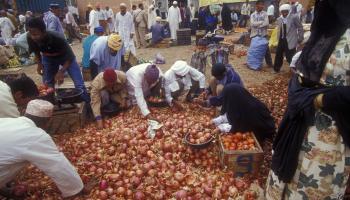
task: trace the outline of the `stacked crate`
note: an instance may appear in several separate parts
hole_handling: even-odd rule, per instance
[[[177,45],[191,45],[191,29],[187,28],[183,28],[185,29],[178,29],[177,32]]]

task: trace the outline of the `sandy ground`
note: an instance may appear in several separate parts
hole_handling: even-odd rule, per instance
[[[191,46],[177,46],[163,49],[155,48],[137,49],[137,57],[142,58],[146,60],[153,60],[156,54],[160,52],[162,56],[164,56],[166,60],[166,64],[163,65],[159,65],[163,72],[163,73],[177,60],[186,60],[189,64],[193,51],[194,45]],[[235,70],[239,73],[243,80],[246,86],[259,85],[263,83],[268,80],[270,80],[279,75],[277,74],[272,74],[273,70],[265,66],[259,71],[253,71],[247,68],[245,64],[246,62],[246,56],[241,57],[239,58],[235,55],[230,55],[229,58],[230,62],[234,67]],[[19,69],[16,73],[25,73],[32,78],[39,84],[41,83],[41,77],[36,72],[36,65],[32,65],[30,66],[24,66]],[[81,43],[75,41],[75,43],[71,46],[77,58],[78,62],[80,62],[83,54],[82,47]],[[287,73],[289,70],[286,62],[281,70],[281,73]],[[210,75],[210,67],[207,67],[207,77],[211,76]],[[8,73],[5,71],[0,69],[0,74]],[[70,78],[67,78],[67,83],[71,81]]]

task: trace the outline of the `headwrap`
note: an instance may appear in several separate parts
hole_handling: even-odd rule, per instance
[[[178,3],[179,2],[175,1],[174,0],[173,5],[177,5]]]
[[[224,87],[222,94],[223,96],[223,102],[222,107],[221,114],[226,114],[227,118],[229,122],[232,127],[231,131],[236,132],[248,132],[252,131],[260,142],[267,138],[272,138],[275,133],[275,124],[270,112],[266,106],[260,101],[249,93],[245,88],[240,85],[236,83],[230,83]],[[246,112],[249,110],[253,111],[255,112]]]
[[[150,65],[146,68],[144,76],[146,80],[149,84],[155,83],[159,78],[159,73],[160,75],[159,69],[155,66],[157,65]]]
[[[222,63],[217,63],[213,65],[211,72],[214,77],[223,75],[223,74],[226,70],[226,65]]]
[[[291,7],[289,4],[282,4],[279,9],[280,12],[285,11],[290,11]]]
[[[170,69],[177,75],[182,76],[184,76],[189,72],[190,68],[187,63],[188,62],[182,61],[176,61],[171,67]]]
[[[36,100],[31,100],[28,104],[25,113],[33,116],[45,118],[48,118],[52,116],[54,106],[53,105],[53,104],[47,101],[39,99],[34,99]]]
[[[121,38],[119,34],[111,34],[108,38],[107,43],[109,48],[113,49],[115,51],[119,51],[122,47],[122,42]]]
[[[117,79],[117,74],[113,68],[106,68],[104,72],[103,73],[103,78],[106,82],[110,83],[114,83]]]
[[[19,21],[22,23],[24,23],[26,19],[27,18],[23,15],[19,15]]]
[[[153,9],[154,7],[155,6],[151,5],[150,4],[149,9]]]
[[[99,27],[94,28],[94,32],[95,34],[98,33],[103,33],[104,32],[104,28],[101,26],[97,26]]]
[[[88,8],[92,8],[92,6],[90,2],[87,6]]]
[[[121,7],[125,7],[126,9],[127,5],[125,3],[121,3],[120,6]]]
[[[302,73],[304,77],[314,82],[318,82],[323,72],[325,66],[330,56],[334,50],[336,45],[340,38],[350,26],[350,1],[346,0],[339,0],[335,1],[331,0],[318,0],[315,5],[315,9],[314,14],[315,17],[311,26],[311,34],[310,38],[303,49],[301,56],[296,65],[297,69]]]

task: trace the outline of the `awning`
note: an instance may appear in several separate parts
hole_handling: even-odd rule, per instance
[[[199,0],[199,7],[201,7],[215,4],[230,3],[243,3],[247,1],[245,0]],[[250,2],[257,1],[255,0],[250,0]]]

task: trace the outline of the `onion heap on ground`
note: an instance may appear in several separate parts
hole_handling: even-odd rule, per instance
[[[147,121],[140,116],[136,107],[105,122],[108,128],[98,131],[91,125],[72,134],[70,133],[54,136],[55,143],[77,169],[84,183],[96,178],[99,182],[89,195],[76,198],[79,199],[184,199],[188,200],[205,199],[256,199],[262,192],[259,184],[263,188],[271,158],[270,151],[266,151],[264,164],[258,177],[233,178],[233,172],[223,170],[219,164],[217,147],[213,145],[206,149],[200,150],[194,150],[184,144],[183,139],[184,135],[189,132],[197,133],[203,130],[210,130],[214,132],[215,127],[211,126],[210,121],[214,116],[214,110],[204,110],[193,104],[185,105],[185,110],[175,113],[168,108],[162,108],[150,109],[164,126],[156,134],[156,139],[147,139]],[[16,183],[27,186],[27,199],[61,199],[59,191],[51,179],[32,165],[18,175]],[[284,111],[283,105],[286,101],[284,82],[283,77],[272,81],[260,87],[249,88],[253,94],[265,102],[272,111],[278,122]]]

